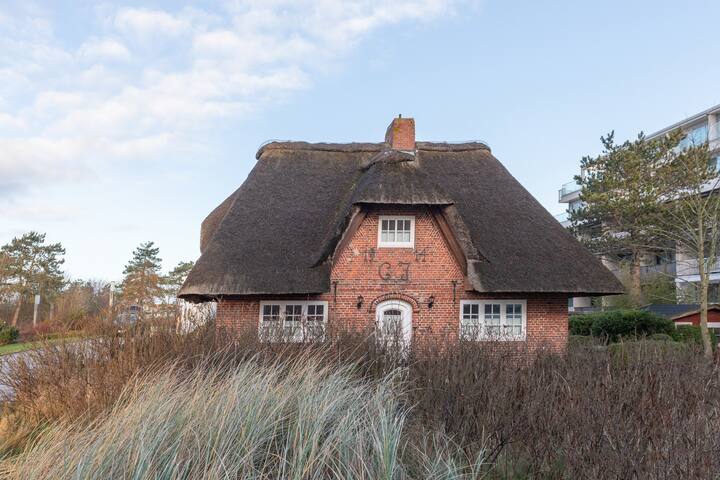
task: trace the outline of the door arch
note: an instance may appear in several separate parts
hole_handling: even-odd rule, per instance
[[[376,308],[376,326],[378,338],[384,343],[399,342],[404,347],[409,347],[412,339],[412,308],[410,304],[400,300],[391,299],[379,303]]]

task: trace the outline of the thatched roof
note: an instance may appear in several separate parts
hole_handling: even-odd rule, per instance
[[[464,256],[468,278],[474,289],[480,292],[544,292],[597,295],[622,292],[622,287],[613,275],[545,210],[509,173],[482,143],[453,144],[417,142],[415,154],[389,150],[385,143],[313,144],[301,142],[275,142],[263,146],[257,153],[258,162],[242,186],[210,214],[202,224],[201,255],[179,294],[183,299],[198,300],[225,296],[259,294],[307,294],[329,292],[332,254],[357,206],[373,204],[420,205],[439,211],[448,222]]]

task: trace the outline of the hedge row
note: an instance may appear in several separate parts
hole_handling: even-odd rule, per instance
[[[609,343],[613,343],[623,339],[643,337],[654,337],[658,339],[671,339],[676,341],[701,343],[701,336],[699,327],[686,325],[675,327],[674,323],[670,320],[650,312],[634,310],[615,310],[606,312],[599,312],[588,314],[571,316],[569,320],[569,334],[575,336],[589,336],[602,338]],[[716,336],[711,332],[712,343],[717,344]]]

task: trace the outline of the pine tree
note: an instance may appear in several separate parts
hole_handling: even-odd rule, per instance
[[[612,133],[600,138],[605,150],[598,157],[584,157],[580,163],[584,174],[574,177],[581,187],[580,200],[584,203],[581,208],[569,214],[575,234],[595,253],[605,259],[628,265],[630,273],[629,297],[636,306],[642,303],[641,278],[641,264],[643,256],[649,253],[662,253],[668,248],[653,229],[666,190],[656,172],[662,167],[670,154],[682,138],[682,133],[676,132],[661,138],[649,140],[641,133],[635,141],[616,144]]]
[[[121,287],[123,301],[127,305],[136,305],[140,307],[140,315],[142,315],[155,304],[156,299],[162,298],[163,293],[161,270],[161,260],[159,256],[159,248],[155,247],[153,242],[146,242],[137,247],[133,252],[133,256],[123,271],[124,277]]]
[[[60,243],[50,244],[45,244],[46,235],[35,232],[30,232],[20,237],[13,238],[11,242],[3,246],[0,250],[0,286],[4,294],[16,297],[16,302],[11,323],[13,327],[17,325],[22,305],[29,295],[39,294],[50,297],[55,296],[63,287],[65,281],[61,266],[64,262],[65,250]]]
[[[168,298],[168,303],[174,302],[178,293],[194,264],[192,261],[180,261],[167,275],[164,280],[164,284],[166,295]]]

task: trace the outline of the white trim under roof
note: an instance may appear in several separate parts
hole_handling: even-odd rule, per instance
[[[720,114],[720,104],[719,104],[703,111],[655,132],[647,136],[648,140],[654,138],[684,126],[690,125],[704,118],[711,114]]]

